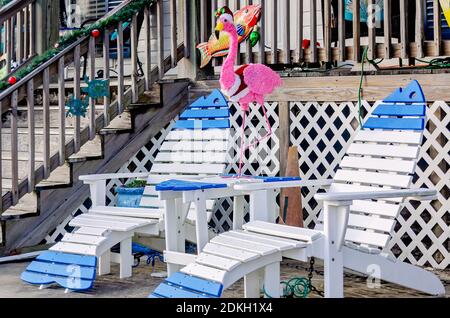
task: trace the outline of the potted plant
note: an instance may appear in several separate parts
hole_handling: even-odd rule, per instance
[[[115,190],[118,195],[117,202],[117,207],[132,207],[136,208],[139,207],[140,201],[143,195],[146,184],[146,180],[136,179],[124,185],[116,187]]]

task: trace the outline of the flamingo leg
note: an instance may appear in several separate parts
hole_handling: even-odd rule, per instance
[[[246,111],[243,111],[243,115],[242,130],[241,137],[240,156],[238,174],[238,178],[242,176],[243,158],[245,149],[247,149],[248,148],[244,148],[245,142],[245,134],[246,116]]]
[[[252,147],[255,147],[265,139],[270,137],[272,134],[272,128],[270,122],[268,118],[266,109],[264,105],[264,102],[259,102],[260,106],[261,105],[266,123],[267,129],[268,132],[263,136],[259,138],[258,138],[253,142],[247,146],[246,147],[245,149],[248,149]]]

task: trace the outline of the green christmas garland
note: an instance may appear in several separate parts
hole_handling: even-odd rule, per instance
[[[118,12],[107,18],[82,29],[75,30],[61,37],[55,47],[48,50],[42,54],[33,58],[27,66],[14,73],[14,77],[16,78],[17,82],[33,71],[39,66],[46,62],[59,53],[67,47],[81,38],[91,34],[92,30],[96,29],[100,31],[103,31],[119,24],[120,22],[128,20],[136,13],[153,4],[156,0],[133,0],[130,4],[118,11]],[[0,92],[11,86],[6,79],[0,81]],[[8,0],[0,0],[1,1],[10,1]]]
[[[12,1],[10,0],[0,0],[0,8],[4,6],[10,2]]]

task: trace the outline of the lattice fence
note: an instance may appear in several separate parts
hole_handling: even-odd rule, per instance
[[[450,106],[444,102],[436,102],[429,106],[427,127],[416,174],[414,178],[415,186],[435,188],[439,191],[439,199],[432,202],[407,202],[395,227],[395,233],[386,250],[399,259],[415,264],[442,269],[450,267],[450,171],[450,145],[448,141],[450,137]],[[306,179],[332,178],[340,162],[358,127],[358,108],[356,103],[350,102],[340,103],[290,102],[290,144],[299,147],[299,165],[302,177]],[[279,129],[279,104],[274,102],[265,104],[274,133],[271,137],[260,144],[257,149],[246,152],[243,171],[247,174],[276,176],[280,171],[278,127]],[[170,128],[169,126],[144,147],[121,168],[119,172],[146,172],[150,170],[159,148]],[[240,138],[241,113],[236,104],[231,104],[231,117],[232,127],[231,132],[228,173],[236,173],[238,169]],[[230,230],[232,223],[232,199],[216,201],[216,209],[210,224],[219,232]],[[313,198],[315,192],[305,188],[302,191],[306,227],[313,228],[317,222],[317,217],[322,207]],[[246,134],[249,141],[260,135],[265,135],[265,122],[261,109],[252,107],[248,118]],[[85,203],[78,209],[48,237],[48,242],[52,242],[70,229],[66,226],[71,217],[85,211],[90,205],[89,198]],[[115,184],[111,181],[108,185],[108,203],[113,205],[116,199],[112,190]],[[364,118],[374,103],[362,102],[362,113]]]

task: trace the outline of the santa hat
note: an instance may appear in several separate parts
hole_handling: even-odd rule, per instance
[[[230,21],[233,21],[234,19],[234,15],[232,11],[231,11],[229,7],[225,6],[216,11],[216,17],[218,18],[222,16],[226,16]]]

